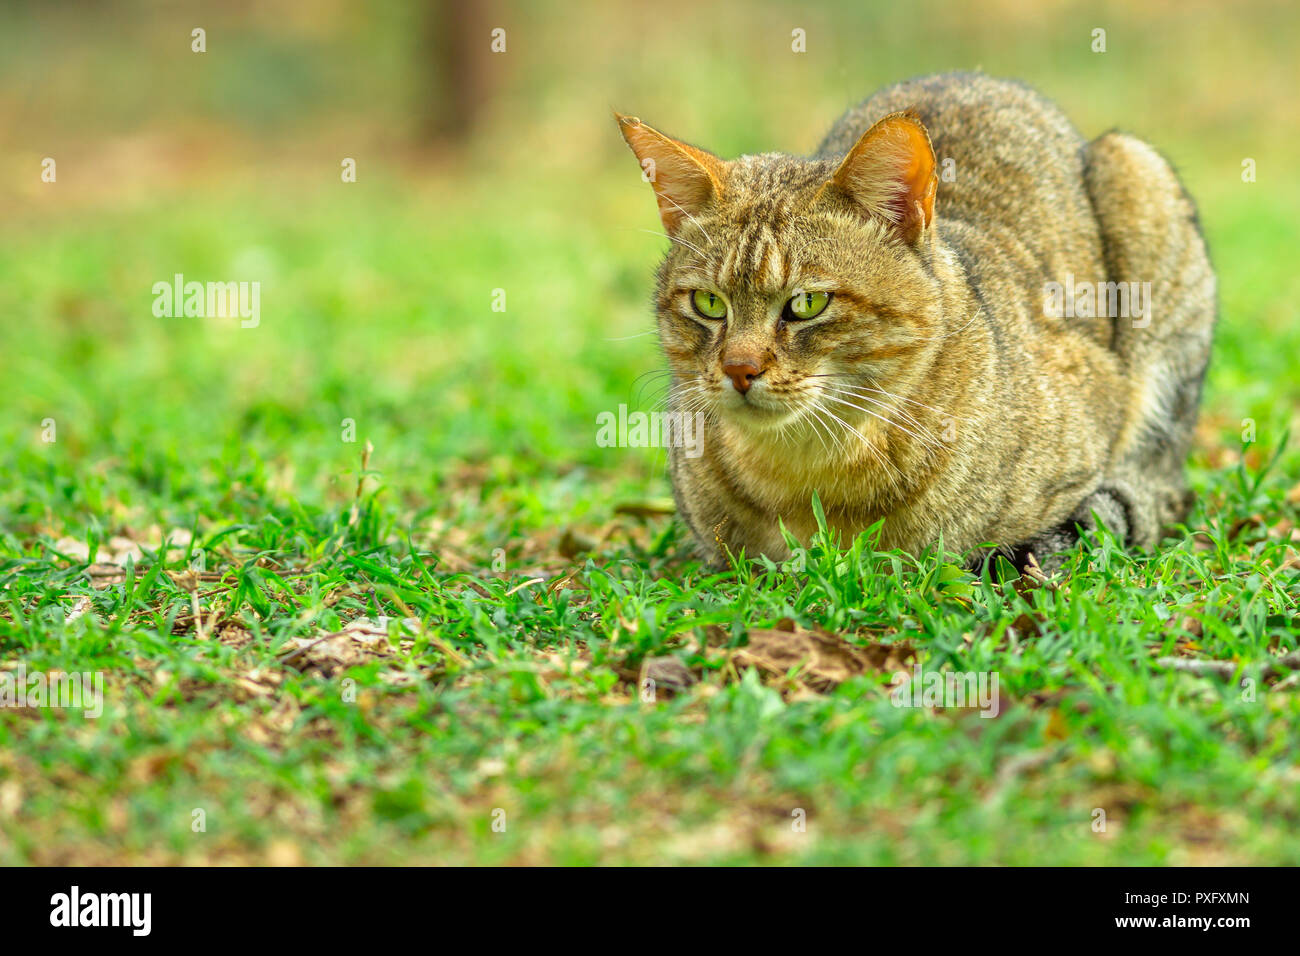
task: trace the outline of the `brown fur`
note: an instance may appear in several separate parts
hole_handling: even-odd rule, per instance
[[[813,158],[768,154],[724,161],[620,116],[621,129],[651,179],[673,245],[660,269],[657,299],[660,339],[673,376],[672,409],[705,413],[704,454],[694,459],[673,448],[669,464],[679,509],[708,557],[721,560],[726,549],[783,558],[789,553],[777,519],[805,542],[815,529],[810,500],[816,490],[832,527],[850,536],[884,518],[881,545],[917,552],[939,542],[962,553],[986,544],[1035,551],[1041,561],[1068,546],[1096,515],[1133,545],[1152,546],[1166,523],[1183,519],[1189,505],[1182,469],[1194,426],[1215,315],[1215,281],[1190,201],[1164,159],[1143,142],[1115,132],[1086,144],[1056,107],[1024,86],[975,74],[948,74],[906,82],[882,91],[841,117]],[[1151,282],[1149,325],[1122,317],[1054,318],[1044,313],[1046,283]],[[798,321],[782,308],[798,290],[832,293],[824,314]],[[729,310],[722,320],[702,318],[690,304],[696,288],[722,296]],[[740,362],[758,374],[744,394],[722,370]]]

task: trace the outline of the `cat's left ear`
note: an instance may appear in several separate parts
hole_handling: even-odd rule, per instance
[[[696,214],[720,195],[725,174],[724,162],[711,153],[670,138],[635,118],[615,113],[622,134],[641,164],[643,176],[655,190],[662,222],[669,234],[675,234],[684,219]]]
[[[937,188],[936,159],[928,132],[919,118],[913,112],[900,112],[885,116],[864,133],[833,175],[831,182],[871,213],[891,223],[905,242],[914,243],[933,220]]]

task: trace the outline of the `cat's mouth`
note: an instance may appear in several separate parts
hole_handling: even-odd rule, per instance
[[[809,382],[796,380],[792,382],[754,385],[744,395],[730,388],[724,388],[715,404],[726,420],[735,427],[756,437],[774,437],[796,441],[816,437],[817,447],[838,443],[850,435],[867,440],[864,434],[871,431],[870,417],[864,421],[858,401],[852,402]]]
[[[761,429],[781,426],[796,417],[800,410],[796,401],[783,392],[776,392],[769,386],[756,384],[743,394],[731,388],[725,388],[720,396],[718,404],[725,415],[731,420],[745,427]]]

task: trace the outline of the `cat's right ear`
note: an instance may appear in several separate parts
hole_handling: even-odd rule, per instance
[[[833,175],[831,182],[871,214],[887,222],[908,243],[914,243],[932,223],[937,189],[936,158],[928,131],[919,117],[910,110],[887,115],[864,133]]]
[[[669,234],[676,234],[683,221],[696,214],[720,195],[725,173],[724,162],[710,153],[666,136],[636,118],[614,113],[622,135],[635,154],[642,168],[642,177],[651,184],[655,192],[662,221]]]

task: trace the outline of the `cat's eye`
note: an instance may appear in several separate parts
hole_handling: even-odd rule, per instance
[[[694,308],[701,316],[712,319],[720,319],[725,318],[727,311],[726,303],[715,293],[705,290],[696,290],[692,293],[691,300]]]
[[[803,320],[814,318],[825,310],[830,301],[831,295],[826,292],[805,292],[796,293],[786,305],[787,319]]]

